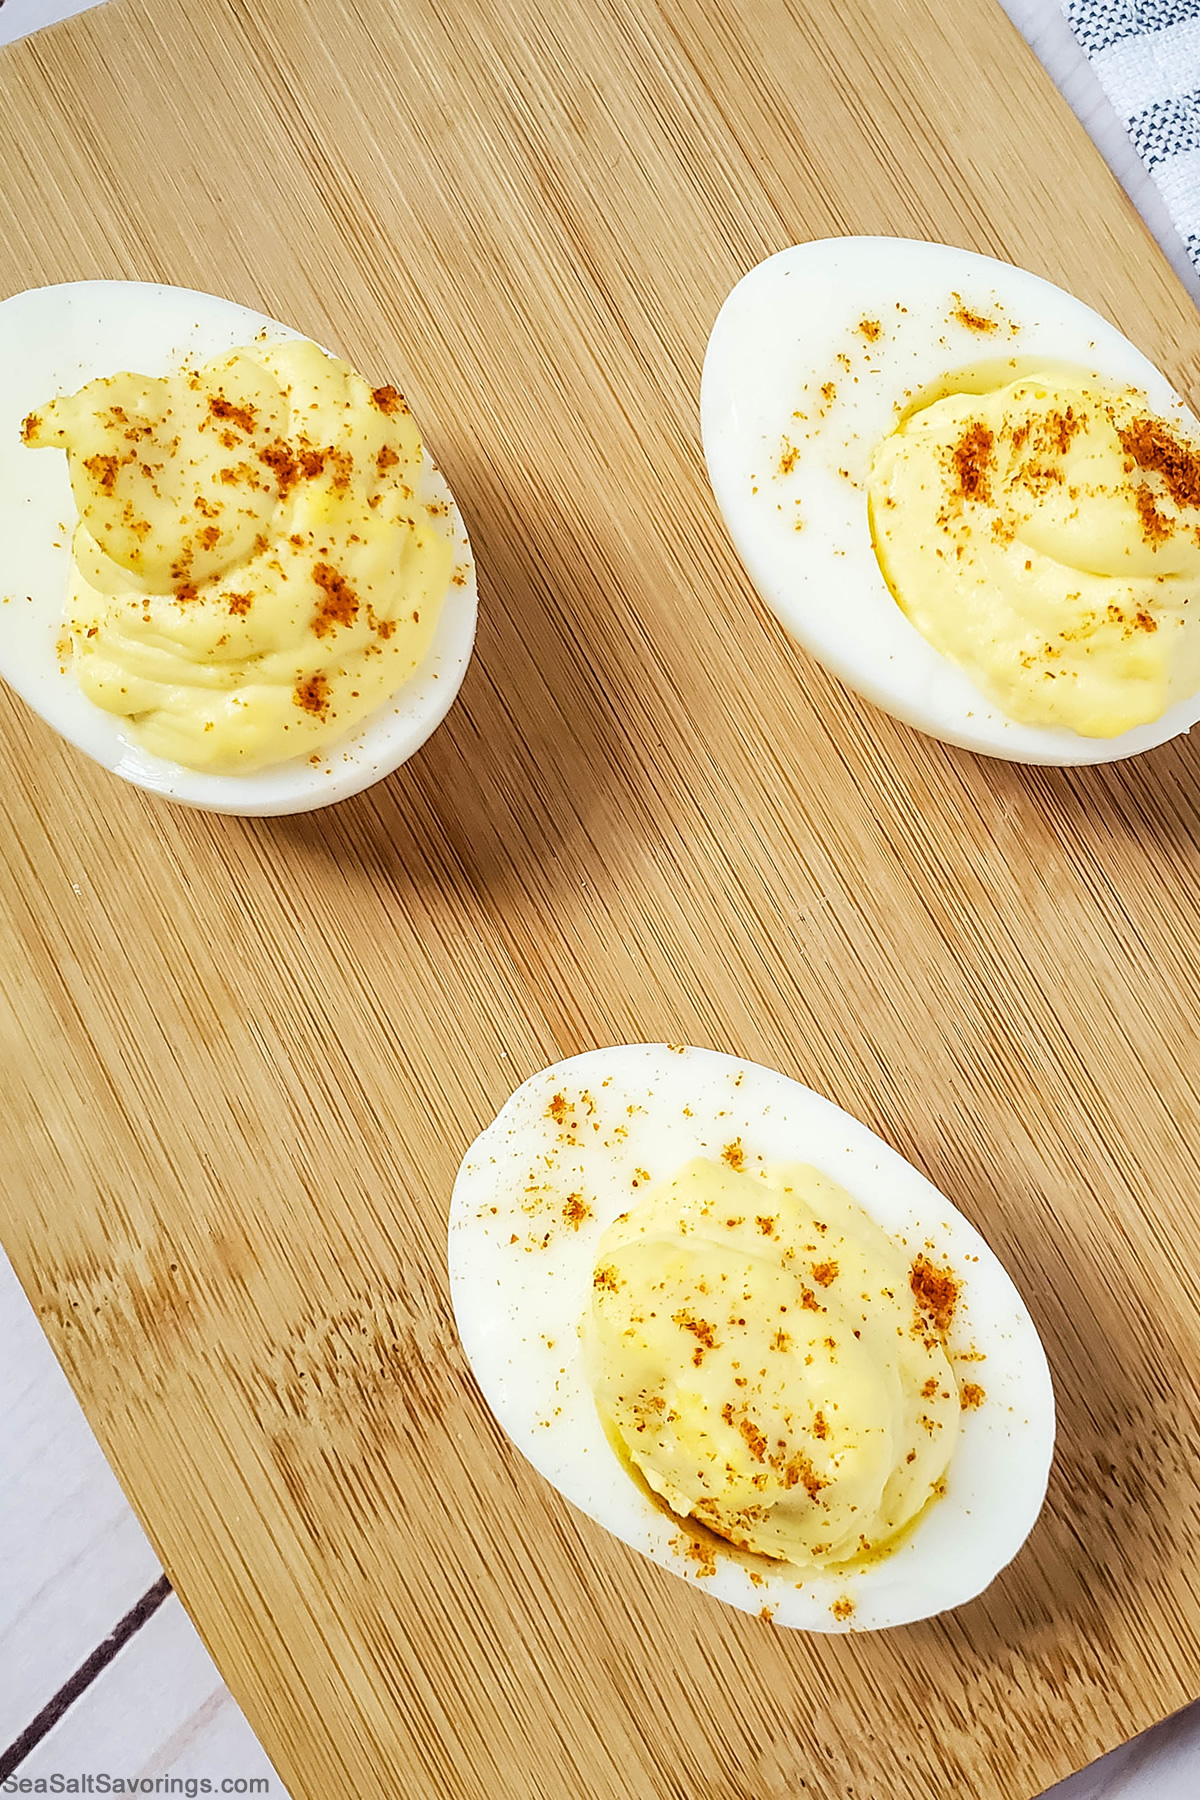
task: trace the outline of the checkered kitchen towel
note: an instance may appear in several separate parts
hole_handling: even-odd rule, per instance
[[[1124,124],[1163,197],[1194,265],[1200,270],[1200,0],[1062,0],[1067,18],[1111,103]]]

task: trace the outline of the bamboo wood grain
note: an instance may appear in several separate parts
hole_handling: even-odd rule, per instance
[[[481,642],[460,705],[414,764],[330,814],[252,824],[173,811],[101,774],[3,697],[2,1236],[45,1327],[173,1580],[297,1800],[778,1800],[1026,1796],[1200,1692],[1199,1205],[1195,1031],[1200,874],[1197,748],[1185,743],[1097,772],[1020,771],[931,744],[853,700],[794,649],[752,596],[715,516],[698,449],[696,391],[706,332],[727,289],[760,256],[802,237],[849,230],[927,235],[1006,256],[1064,283],[1114,317],[1196,399],[1200,394],[1197,318],[1090,145],[998,10],[983,0],[874,0],[846,9],[816,0],[516,0],[504,9],[476,0],[116,0],[0,59],[0,288],[100,275],[169,280],[259,305],[405,388],[465,511],[481,565]],[[777,1065],[831,1095],[909,1154],[980,1226],[1016,1275],[1048,1342],[1061,1406],[1061,1445],[1047,1510],[1024,1555],[984,1598],[946,1618],[888,1635],[815,1641],[721,1608],[573,1515],[500,1438],[466,1371],[449,1315],[442,1237],[452,1178],[465,1145],[527,1072],[594,1043],[645,1038],[713,1044]]]

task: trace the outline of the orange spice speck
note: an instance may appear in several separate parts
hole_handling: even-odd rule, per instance
[[[937,1268],[927,1256],[919,1255],[912,1264],[910,1274],[910,1286],[919,1306],[939,1331],[943,1333],[949,1328],[959,1299],[959,1283],[950,1270]]]
[[[574,1193],[568,1197],[562,1208],[563,1219],[577,1232],[581,1225],[592,1216],[592,1210],[580,1193]]]
[[[321,589],[324,597],[318,604],[311,621],[312,630],[319,639],[328,636],[338,627],[347,627],[354,623],[359,611],[359,598],[340,572],[327,562],[317,562],[312,570],[314,583]]]
[[[981,314],[967,307],[959,294],[955,293],[952,298],[957,302],[950,314],[951,319],[968,329],[980,334],[995,332],[999,327],[999,321]]]
[[[390,383],[373,389],[371,396],[373,402],[378,409],[386,415],[391,416],[399,412],[408,412],[408,407],[398,390]]]
[[[324,720],[328,711],[331,695],[330,684],[327,677],[321,672],[317,672],[295,688],[293,695],[294,704],[311,716]]]

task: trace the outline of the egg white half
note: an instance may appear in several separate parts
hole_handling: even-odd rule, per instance
[[[71,540],[77,516],[65,456],[27,449],[20,438],[22,420],[51,397],[71,392],[95,378],[127,370],[154,376],[172,373],[187,359],[202,362],[238,346],[294,338],[302,334],[253,310],[207,294],[153,284],[95,281],[25,291],[0,304],[0,479],[4,526],[0,558],[0,676],[59,733],[114,774],[179,803],[221,813],[255,816],[300,813],[336,802],[384,777],[412,755],[441,723],[461,686],[474,644],[477,606],[476,574],[467,533],[448,486],[425,450],[418,500],[446,503],[462,584],[450,587],[427,657],[410,681],[351,733],[326,747],[316,765],[303,756],[242,776],[190,771],[140,749],[123,721],[85,700],[57,646],[62,638]]]
[[[971,366],[1011,361],[1068,364],[1144,390],[1157,411],[1195,431],[1198,423],[1157,368],[1107,320],[1058,287],[1012,265],[944,245],[893,238],[856,237],[819,240],[784,250],[755,267],[730,293],[710,333],[700,394],[703,444],[714,495],[739,554],[762,597],[801,644],[846,684],[904,722],[947,742],[1008,760],[1060,766],[1122,759],[1169,740],[1200,720],[1200,693],[1173,705],[1160,719],[1111,739],[1086,738],[1067,729],[1031,727],[1010,719],[911,625],[885,584],[873,550],[865,484],[874,447],[895,427],[896,409],[949,374]],[[995,330],[983,334],[956,319],[958,300],[966,312],[997,321]],[[870,343],[858,328],[864,318],[880,325],[880,336]],[[798,452],[787,470],[785,444]]]
[[[459,1332],[480,1388],[502,1427],[539,1472],[580,1510],[659,1564],[732,1605],[787,1626],[825,1632],[893,1627],[958,1605],[982,1591],[1019,1550],[1041,1510],[1053,1452],[1054,1406],[1050,1375],[1039,1336],[1011,1280],[974,1227],[909,1163],[843,1110],[776,1071],[708,1050],[636,1044],[597,1050],[552,1066],[525,1081],[467,1153],[454,1188],[449,1227],[450,1288]],[[687,1531],[631,1479],[605,1436],[583,1365],[578,1328],[589,1307],[597,1247],[604,1230],[644,1192],[697,1154],[720,1158],[723,1147],[740,1136],[749,1168],[807,1162],[839,1182],[878,1224],[910,1251],[952,1268],[962,1287],[946,1346],[961,1380],[979,1382],[987,1396],[979,1409],[965,1412],[944,1495],[933,1502],[909,1537],[887,1557],[856,1572],[802,1572],[728,1549],[715,1552],[715,1572],[704,1574]],[[585,1091],[595,1111],[577,1105],[579,1148],[566,1146],[551,1108],[557,1094],[577,1103]],[[584,1195],[593,1213],[577,1230],[562,1219],[560,1203],[574,1191]]]

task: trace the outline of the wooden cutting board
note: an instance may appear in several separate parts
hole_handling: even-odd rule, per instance
[[[762,255],[806,236],[861,230],[931,236],[1012,258],[1099,305],[1198,398],[1198,319],[1072,117],[991,1],[628,0],[116,0],[0,60],[0,290],[103,274],[202,286],[280,316],[407,390],[473,531],[483,590],[479,654],[450,722],[396,778],[325,815],[248,823],[175,811],[100,773],[5,696],[2,729],[4,1244],[181,1596],[297,1800],[900,1800],[1025,1797],[1200,1692],[1200,1341],[1196,1057],[1200,859],[1197,749],[1187,743],[1096,772],[1023,771],[929,743],[851,698],[791,645],[752,595],[715,514],[698,451],[697,384],[706,335],[725,292]],[[466,1371],[449,1313],[442,1241],[451,1182],[466,1144],[529,1071],[595,1043],[662,1038],[727,1048],[798,1075],[883,1132],[977,1222],[1017,1277],[1048,1343],[1062,1415],[1049,1508],[1019,1561],[984,1598],[942,1620],[879,1636],[811,1639],[725,1609],[576,1517],[499,1436]]]

